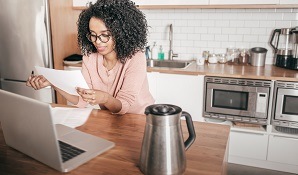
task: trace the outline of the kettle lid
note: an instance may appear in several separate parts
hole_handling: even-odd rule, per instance
[[[145,113],[146,115],[150,114],[159,115],[172,115],[177,114],[183,111],[182,110],[180,107],[174,105],[168,104],[153,104],[155,105],[151,105],[147,107],[146,106]]]

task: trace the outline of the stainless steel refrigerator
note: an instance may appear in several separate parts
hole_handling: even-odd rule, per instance
[[[53,68],[50,25],[48,0],[0,0],[0,4],[1,8],[0,13],[0,69],[1,83],[0,87],[5,90],[16,93],[46,102],[55,102],[55,97],[53,89],[49,88],[45,88],[37,91],[32,88],[26,86],[25,83],[27,79],[31,74],[35,66],[41,66],[49,68]]]

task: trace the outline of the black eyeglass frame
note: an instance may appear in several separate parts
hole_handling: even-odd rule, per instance
[[[86,34],[87,39],[91,42],[96,42],[98,38],[102,43],[106,43],[110,41],[111,35],[109,34],[102,34],[100,35],[89,33]],[[96,37],[95,41],[93,41],[91,40],[91,36]],[[106,40],[108,41],[103,41],[101,37],[102,36],[108,39]]]

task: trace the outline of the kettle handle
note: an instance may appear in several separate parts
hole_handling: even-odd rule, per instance
[[[279,36],[281,32],[281,29],[275,29],[271,37],[270,41],[270,45],[274,48],[276,54],[277,51],[279,39]],[[272,43],[276,33],[278,33],[277,40],[277,45],[276,46],[272,45],[274,44]]]
[[[185,149],[186,150],[192,145],[195,140],[196,136],[195,131],[193,124],[192,119],[190,114],[184,111],[183,110],[181,117],[184,116],[186,120],[187,128],[188,128],[189,136],[185,142],[184,141]]]

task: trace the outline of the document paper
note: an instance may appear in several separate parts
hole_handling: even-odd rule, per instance
[[[35,65],[36,70],[39,75],[43,75],[50,83],[62,90],[70,94],[74,95],[78,95],[75,88],[78,87],[89,89],[89,88],[80,70],[73,70],[69,71],[63,70],[58,70],[47,68],[36,66]]]
[[[54,124],[60,124],[73,128],[83,125],[87,120],[92,110],[92,108],[76,108],[58,107],[53,107],[55,108],[51,108],[53,119]]]

